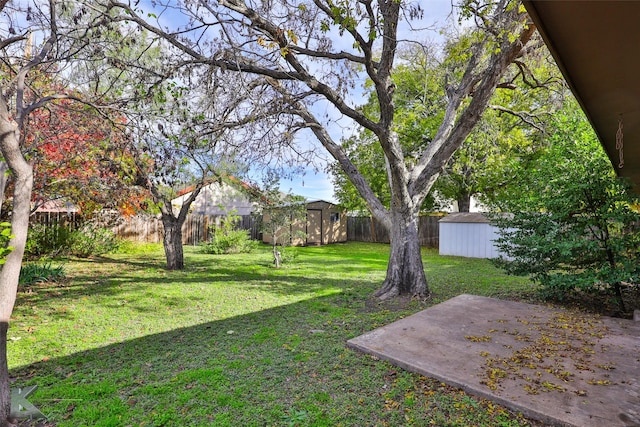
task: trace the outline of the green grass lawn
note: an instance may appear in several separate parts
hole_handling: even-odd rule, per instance
[[[95,259],[66,260],[67,281],[34,285],[20,291],[9,334],[9,363],[15,387],[37,384],[40,388],[29,398],[50,418],[47,425],[68,426],[514,426],[529,425],[523,417],[422,376],[405,372],[387,363],[346,348],[346,340],[462,293],[511,298],[526,298],[532,286],[527,280],[506,276],[485,260],[443,257],[432,251],[424,251],[425,267],[434,298],[429,302],[380,303],[369,296],[380,286],[385,275],[388,245],[352,243],[318,247],[294,248],[295,262],[274,270],[267,246],[250,255],[206,255],[191,247],[185,247],[185,271],[165,271],[161,245]]]

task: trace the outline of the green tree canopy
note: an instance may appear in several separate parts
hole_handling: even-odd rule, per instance
[[[577,292],[603,293],[614,296],[621,312],[625,311],[623,291],[628,288],[638,288],[640,281],[640,246],[638,195],[632,192],[627,182],[617,177],[611,164],[584,115],[574,100],[555,116],[548,137],[548,145],[538,160],[520,173],[501,198],[496,207],[511,214],[495,217],[502,236],[497,242],[504,256],[500,263],[509,273],[529,274],[542,288],[547,296],[561,298]]]
[[[567,90],[549,53],[543,45],[537,45],[516,61],[518,66],[505,75],[500,90],[493,95],[488,109],[483,113],[482,118],[447,164],[434,186],[434,191],[423,201],[422,212],[438,210],[457,201],[460,211],[468,211],[471,197],[475,196],[490,201],[509,180],[509,176],[534,159],[543,143],[539,136],[553,112],[560,108]],[[449,38],[441,55],[434,48],[413,48],[400,53],[401,62],[393,71],[395,116],[394,125],[406,160],[414,162],[433,140],[443,120],[447,105],[446,83],[463,67],[469,45],[475,33],[467,33]],[[363,130],[356,135],[343,141],[343,145],[367,178],[379,199],[388,207],[391,198],[384,155],[373,133],[367,130]],[[336,162],[330,168],[337,198],[352,211],[366,211],[366,203]],[[361,110],[374,121],[379,115],[379,105],[373,89],[369,87],[369,98]]]

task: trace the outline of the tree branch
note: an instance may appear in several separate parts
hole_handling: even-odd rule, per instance
[[[541,122],[536,115],[530,113],[525,111],[516,111],[502,106],[496,105],[488,105],[488,108],[515,116],[525,123],[533,127],[542,132],[546,132]]]
[[[531,25],[525,25],[516,40],[511,42],[507,39],[502,44],[499,51],[493,54],[490,63],[495,64],[492,68],[485,71],[481,81],[477,85],[473,92],[473,96],[469,104],[462,113],[455,124],[451,129],[449,135],[437,144],[432,143],[428,146],[419,163],[413,172],[413,181],[410,185],[410,192],[418,199],[422,200],[430,190],[435,180],[451,157],[464,141],[480,118],[497,86],[500,77],[506,69],[521,53],[523,48],[535,33],[535,27]],[[522,15],[517,19],[523,19]]]
[[[3,49],[8,46],[16,42],[21,41],[26,39],[28,37],[25,35],[20,35],[22,36],[18,36],[10,37],[0,41],[0,49]],[[0,0],[6,2],[9,0]]]
[[[388,211],[376,196],[368,183],[359,172],[357,168],[352,162],[341,146],[335,143],[325,127],[321,125],[315,117],[302,103],[290,98],[290,95],[280,86],[279,82],[275,81],[271,85],[282,94],[285,99],[289,101],[295,110],[295,114],[299,116],[304,122],[305,126],[311,130],[325,148],[340,165],[360,194],[365,200],[370,209],[372,214],[382,222],[390,229],[391,223],[390,215]]]
[[[251,21],[253,27],[266,34],[273,40],[277,42],[280,48],[287,48],[283,58],[293,67],[296,73],[294,78],[304,83],[313,91],[323,96],[337,108],[342,113],[351,118],[364,127],[379,132],[380,125],[370,120],[362,113],[346,104],[341,96],[330,86],[317,80],[300,62],[292,50],[289,49],[289,43],[281,29],[261,16],[243,2],[236,0],[221,0],[220,4],[244,16]],[[251,72],[277,79],[278,78],[273,71],[265,67],[254,68]],[[294,74],[288,74],[289,81]]]

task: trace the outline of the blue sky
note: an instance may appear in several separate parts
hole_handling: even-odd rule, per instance
[[[411,24],[414,30],[422,30],[417,33],[405,29],[399,31],[399,39],[405,38],[406,39],[415,38],[418,33],[420,38],[418,41],[435,40],[440,38],[437,28],[443,27],[452,11],[452,0],[424,0],[419,2],[424,12],[424,19],[420,21],[412,21]],[[316,171],[309,167],[304,174],[292,179],[282,179],[280,189],[284,192],[290,192],[294,194],[303,196],[309,199],[319,199],[332,202],[337,202],[330,176],[323,171]],[[336,129],[331,130],[332,137],[336,138],[336,142],[340,140],[340,135],[345,133],[345,126],[336,126]]]
[[[323,200],[335,203],[337,201],[333,194],[334,192],[330,177],[324,172],[318,172],[311,170],[307,170],[305,176],[300,176],[292,180],[283,178],[280,182],[280,189],[284,192],[303,196],[308,199],[315,200]]]

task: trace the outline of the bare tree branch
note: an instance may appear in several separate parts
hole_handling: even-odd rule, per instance
[[[3,49],[12,44],[21,41],[28,39],[26,35],[21,35],[19,36],[9,37],[9,38],[2,40],[0,40],[0,49]],[[1,0],[4,1],[9,1],[7,0]]]
[[[502,106],[496,105],[488,105],[488,108],[498,111],[506,113],[514,116],[518,118],[523,122],[540,131],[545,133],[545,129],[543,125],[541,120],[537,116],[526,111],[516,111]]]

